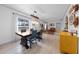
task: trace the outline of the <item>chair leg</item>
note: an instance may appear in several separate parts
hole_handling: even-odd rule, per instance
[[[32,41],[30,39],[29,44],[30,42],[29,48],[32,48]]]
[[[41,41],[39,40],[41,39],[37,38],[39,42]]]

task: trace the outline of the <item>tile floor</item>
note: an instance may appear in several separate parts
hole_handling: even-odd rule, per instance
[[[43,35],[43,40],[41,40],[41,42],[36,43],[38,44],[33,44],[32,49],[24,49],[26,48],[20,45],[20,41],[11,43],[4,45],[0,46],[0,54],[59,54],[60,53],[59,48],[59,35],[58,34],[54,34],[53,36],[53,34],[49,34],[43,33],[42,37]]]

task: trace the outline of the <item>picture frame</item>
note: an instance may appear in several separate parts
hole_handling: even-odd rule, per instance
[[[55,28],[56,27],[56,23],[50,23],[50,27]]]

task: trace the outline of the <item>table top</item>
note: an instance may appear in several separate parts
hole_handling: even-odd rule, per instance
[[[67,32],[60,32],[60,35],[71,36],[72,36],[71,33]],[[75,34],[72,35],[77,37],[77,35]]]
[[[26,36],[31,34],[31,33],[27,31],[28,32],[22,32],[24,33],[18,32],[15,33],[18,34],[20,36]]]

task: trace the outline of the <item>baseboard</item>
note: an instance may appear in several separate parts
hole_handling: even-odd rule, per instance
[[[20,39],[16,40],[14,40],[1,44],[0,45],[0,46],[9,44],[15,42],[20,41]]]

